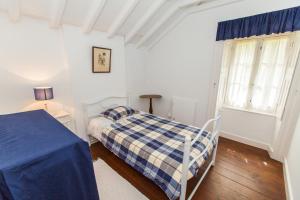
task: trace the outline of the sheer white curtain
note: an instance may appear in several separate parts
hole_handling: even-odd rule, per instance
[[[257,41],[253,40],[248,40],[242,41],[237,42],[230,48],[233,53],[232,58],[230,62],[226,94],[225,101],[228,105],[241,108],[246,107],[247,103],[247,97],[249,92],[249,88],[250,80],[253,68],[253,64],[257,46]]]
[[[287,55],[288,51],[287,50],[289,41],[287,37],[283,37],[279,38],[270,38],[263,41],[260,60],[259,59],[258,67],[253,87],[253,95],[251,101],[251,106],[256,110],[271,112],[275,112],[280,95],[283,82],[286,73],[287,67]]]
[[[220,81],[221,86],[219,92],[222,96],[223,105],[235,108],[254,111],[280,115],[283,110],[293,76],[300,48],[300,39],[299,34],[291,34],[287,35],[278,35],[270,37],[255,37],[250,39],[240,40],[231,40],[225,42],[222,67]]]

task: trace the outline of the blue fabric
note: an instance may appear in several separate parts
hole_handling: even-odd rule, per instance
[[[45,111],[41,110],[7,115],[0,115],[0,200],[99,200],[97,189],[93,168],[91,156],[88,144],[76,136]]]
[[[297,31],[300,30],[300,6],[288,9],[261,14],[253,16],[226,21],[220,22],[219,21],[218,26],[216,41],[232,39],[237,38],[241,38],[253,36],[266,35]]]

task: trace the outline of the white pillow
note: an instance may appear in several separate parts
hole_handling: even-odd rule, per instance
[[[88,127],[88,134],[89,134],[93,136],[98,139],[101,139],[98,137],[100,137],[103,130],[104,129],[108,127],[113,123],[114,123],[113,121],[104,117],[98,117],[91,120],[90,121]]]

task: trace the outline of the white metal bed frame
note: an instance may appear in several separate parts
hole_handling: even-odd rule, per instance
[[[213,123],[213,129],[210,134],[212,135],[210,140],[209,145],[212,145],[212,141],[216,138],[216,146],[213,151],[212,158],[206,169],[199,180],[195,187],[191,193],[187,198],[189,200],[191,200],[196,191],[205,177],[209,170],[211,166],[214,166],[215,162],[218,143],[219,132],[220,128],[220,122],[221,118],[219,114],[216,118],[211,119],[206,122],[197,136],[193,140],[188,136],[185,137],[184,151],[182,167],[181,190],[180,200],[185,200],[186,198],[186,192],[188,177],[189,168],[209,150],[210,146],[206,146],[203,152],[196,157],[191,161],[189,161],[191,149],[192,145],[199,139],[204,131]],[[83,103],[83,107],[84,121],[87,135],[88,133],[88,126],[89,120],[98,116],[102,112],[109,108],[122,105],[124,106],[128,105],[129,101],[128,102],[128,97],[120,97],[116,96],[114,97],[109,97],[98,100],[90,102]]]

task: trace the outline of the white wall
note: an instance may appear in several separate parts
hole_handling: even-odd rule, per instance
[[[273,139],[273,134],[275,130],[276,117],[267,115],[238,110],[235,110],[227,108],[222,108],[220,112],[222,116],[222,136],[235,140],[236,140],[267,150],[271,150],[271,142]]]
[[[289,177],[285,180],[291,181],[286,184],[290,184],[288,189],[290,190],[290,200],[294,199],[295,200],[300,199],[300,193],[299,189],[300,181],[300,175],[299,171],[300,167],[300,161],[299,157],[300,147],[300,116],[299,116],[296,128],[295,129],[294,134],[290,148],[286,161],[285,166],[287,168],[288,174],[285,174]]]
[[[217,23],[220,21],[243,17],[296,6],[299,6],[299,0],[271,0],[267,1],[255,0],[244,0],[239,2],[194,13],[183,19],[180,23],[152,48],[147,57],[147,64],[146,68],[147,80],[147,86],[150,91],[164,95],[162,100],[157,102],[154,106],[159,109],[159,115],[167,116],[170,106],[170,101],[173,96],[178,96],[192,98],[198,100],[198,112],[196,125],[202,125],[208,117],[210,113],[210,104],[209,95],[213,82],[211,78],[216,63],[220,63],[221,55],[218,54],[221,42],[216,42],[215,38],[217,30]],[[223,131],[231,134],[232,138],[238,139],[244,142],[251,142],[257,146],[266,148],[272,144],[274,135],[275,124],[275,118],[263,115],[263,116],[249,113],[229,110],[222,110],[223,117],[222,128]]]
[[[0,113],[6,113],[17,112],[34,102],[33,87],[44,85],[49,85],[54,87],[55,97],[55,101],[61,102],[65,104],[69,104],[71,100],[70,97],[68,81],[68,66],[65,65],[64,60],[64,54],[61,41],[61,36],[58,30],[49,29],[48,25],[41,21],[26,18],[20,23],[15,24],[10,22],[5,15],[0,14],[0,24],[1,30],[0,45],[0,91],[1,95],[0,104]]]
[[[126,96],[126,90],[125,49],[123,38],[119,37],[108,39],[105,34],[95,31],[89,34],[83,34],[79,27],[65,26],[60,29],[51,29],[44,21],[23,17],[21,21],[17,23],[11,23],[6,15],[0,13],[0,24],[1,30],[0,45],[0,90],[1,94],[0,103],[0,113],[10,113],[35,108],[35,103],[33,95],[33,86],[49,85],[54,87],[54,101],[75,109],[75,116],[77,123],[77,134],[84,138],[84,128],[82,124],[81,107],[82,102],[89,101],[112,95],[117,96]],[[92,46],[106,47],[112,49],[112,64],[111,73],[103,74],[92,74]]]
[[[77,130],[79,134],[83,134],[85,130],[82,118],[82,103],[84,102],[96,100],[110,96],[126,96],[126,85],[125,62],[125,51],[123,38],[119,37],[115,37],[114,39],[107,39],[106,35],[102,33],[94,31],[88,34],[84,34],[80,28],[69,26],[64,26],[63,30],[63,34],[66,56],[67,58],[71,76],[71,86],[74,99],[75,114],[77,122]],[[92,46],[103,47],[112,49],[112,62],[111,73],[92,73]]]
[[[157,113],[163,116],[167,116],[170,111],[170,105],[172,97],[175,96],[189,98],[198,100],[198,110],[196,118],[196,125],[202,125],[206,119],[208,102],[207,94],[209,93],[210,71],[211,61],[210,57],[213,53],[213,45],[206,45],[207,41],[213,41],[215,36],[207,32],[202,32],[200,27],[194,25],[195,21],[188,18],[183,22],[157,45],[150,53],[150,54],[147,58],[147,69],[146,73],[148,77],[148,87],[151,92],[161,94],[164,98],[154,104],[154,109],[159,111]],[[207,29],[212,29],[216,25],[212,23],[207,25]],[[205,50],[201,49],[203,43],[205,46]]]
[[[64,26],[63,31],[64,44],[71,75],[71,81],[74,98],[76,103],[92,100],[96,98],[119,94],[120,95],[125,95],[126,93],[125,61],[125,52],[123,38],[119,37],[115,37],[113,40],[107,39],[107,36],[103,33],[94,31],[89,34],[84,34],[80,28],[69,26]],[[112,49],[112,62],[111,73],[92,73],[92,46],[110,48]]]
[[[133,108],[145,111],[147,111],[148,107],[148,102],[146,102],[140,99],[139,96],[143,94],[147,93],[147,87],[146,83],[147,75],[145,72],[146,60],[147,52],[142,50],[137,49],[133,46],[131,45],[127,45],[125,50],[126,66],[126,80],[127,90],[129,98],[130,104]]]

